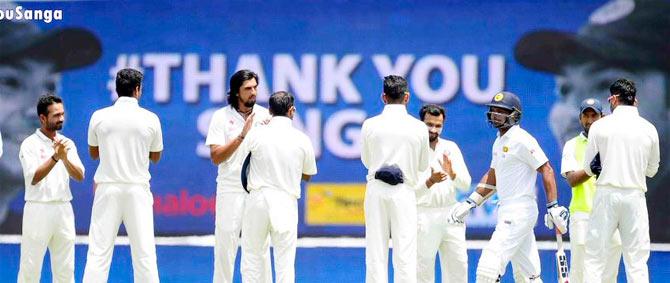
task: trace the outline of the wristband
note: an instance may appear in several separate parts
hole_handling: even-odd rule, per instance
[[[496,186],[484,183],[478,183],[477,187],[480,187],[492,190],[496,190]]]
[[[549,208],[559,205],[558,204],[557,200],[555,200],[553,201],[548,203],[547,202],[546,207]]]
[[[59,160],[57,160],[52,154],[51,158],[53,161],[57,163]]]
[[[239,139],[240,141],[244,140],[245,136],[239,135],[238,134],[237,139]]]

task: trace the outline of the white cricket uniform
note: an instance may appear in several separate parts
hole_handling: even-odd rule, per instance
[[[295,259],[297,239],[298,213],[298,205],[297,201],[300,197],[300,184],[302,175],[315,175],[317,171],[313,146],[307,136],[292,126],[292,120],[282,116],[274,116],[266,126],[258,127],[248,134],[245,146],[241,152],[245,156],[251,152],[248,179],[248,188],[250,192],[244,211],[242,230],[242,278],[244,283],[273,282],[264,278],[264,264],[263,256],[269,248],[268,235],[272,238],[275,262],[275,282],[282,283],[295,282]]]
[[[381,114],[368,119],[363,123],[361,133],[362,143],[361,160],[368,170],[366,192],[364,204],[365,212],[366,254],[366,283],[388,282],[388,270],[389,234],[393,240],[393,254],[394,282],[417,282],[417,207],[415,190],[419,181],[419,173],[429,168],[430,150],[426,125],[408,114],[404,104],[387,104]],[[384,165],[397,165],[403,173],[405,182],[395,185],[390,185],[374,178],[376,171]]]
[[[240,146],[227,160],[220,163],[218,167],[216,205],[214,264],[213,283],[228,283],[233,282],[234,269],[243,219],[243,214],[247,193],[242,187],[240,178],[241,174],[241,167],[245,157],[239,151],[245,142],[244,139]],[[237,138],[244,127],[245,119],[230,105],[217,110],[213,115],[206,140],[206,145],[224,145]],[[253,110],[255,127],[270,118],[268,110],[260,105],[254,105]],[[264,256],[267,279],[271,280],[271,264],[268,249]]]
[[[639,115],[637,107],[620,105],[614,109],[613,113],[593,123],[590,129],[584,162],[584,168],[588,175],[593,175],[589,165],[596,154],[600,153],[602,170],[596,181],[596,189],[586,242],[586,250],[585,269],[590,271],[586,274],[586,282],[600,282],[603,275],[608,242],[601,239],[611,238],[617,226],[621,237],[627,282],[649,282],[647,262],[650,252],[650,244],[648,214],[645,195],[646,189],[646,177],[652,177],[657,173],[660,159],[658,134],[655,127]]]
[[[417,282],[435,282],[435,254],[439,252],[442,278],[442,282],[459,282],[466,283],[468,274],[467,267],[467,250],[464,224],[452,224],[445,221],[448,217],[451,210],[457,203],[456,198],[457,194],[456,189],[465,192],[470,191],[471,177],[465,163],[460,149],[454,142],[439,138],[434,150],[431,149],[430,166],[436,171],[442,171],[442,165],[443,153],[447,154],[452,164],[452,168],[456,175],[455,179],[449,179],[431,186],[429,190],[424,182],[430,177],[431,170],[426,170],[420,174],[418,187],[416,191],[417,205],[417,224],[418,228],[417,245],[418,249],[417,274]]]
[[[24,173],[25,185],[25,202],[22,225],[21,248],[21,257],[18,278],[17,282],[40,282],[43,259],[47,248],[49,249],[53,276],[53,282],[74,282],[74,243],[75,237],[74,216],[71,204],[72,196],[69,185],[69,174],[62,160],[57,162],[51,170],[41,181],[34,185],[31,184],[37,169],[54,155],[53,141],[38,129],[35,133],[26,138],[21,144],[19,156]],[[64,140],[68,149],[68,160],[76,167],[80,168],[84,173],[84,167],[79,157],[74,142],[61,134],[57,134],[55,138]]]
[[[535,187],[537,176],[537,169],[548,161],[546,156],[540,147],[535,138],[519,126],[515,124],[503,135],[497,137],[493,145],[491,166],[495,171],[497,192],[499,199],[498,218],[495,230],[489,242],[482,252],[477,268],[477,274],[478,282],[494,280],[499,275],[504,275],[507,264],[511,261],[513,265],[514,277],[517,282],[532,279],[539,280],[541,270],[535,236],[533,231],[538,215]]]
[[[150,190],[149,156],[151,152],[162,152],[163,148],[162,132],[159,118],[153,113],[139,106],[137,99],[130,97],[119,97],[114,105],[96,111],[91,117],[88,134],[88,144],[99,149],[100,162],[94,177],[96,187],[89,231],[89,246],[84,274],[83,282],[107,282],[115,240],[120,224],[124,224],[130,241],[134,282],[159,282],[156,258],[153,218],[153,197]]]
[[[588,224],[595,191],[595,178],[592,177],[583,183],[573,188],[570,209],[570,220],[569,224],[570,242],[570,272],[569,277],[571,282],[576,283],[583,283],[585,271],[584,266],[586,235],[588,232]],[[588,138],[582,133],[565,143],[563,148],[561,166],[561,175],[567,179],[567,173],[583,170],[583,159]],[[621,256],[621,240],[618,231],[614,233],[607,250],[608,252],[604,271],[603,282],[616,282],[618,273]]]

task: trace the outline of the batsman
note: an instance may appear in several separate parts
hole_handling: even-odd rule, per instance
[[[462,223],[471,210],[482,203],[494,193],[498,192],[499,202],[497,224],[489,242],[482,252],[476,270],[476,282],[498,282],[504,274],[507,265],[511,260],[515,282],[542,282],[539,256],[535,237],[533,230],[538,216],[537,197],[535,191],[535,185],[538,171],[541,174],[547,202],[547,213],[544,224],[550,229],[556,228],[562,235],[567,232],[569,213],[565,207],[558,205],[554,172],[536,139],[518,125],[522,116],[521,102],[517,95],[510,92],[500,92],[494,96],[491,102],[486,104],[489,108],[487,114],[488,122],[499,131],[492,148],[492,158],[489,170],[482,178],[476,189],[465,201],[461,202],[453,208],[449,221]]]

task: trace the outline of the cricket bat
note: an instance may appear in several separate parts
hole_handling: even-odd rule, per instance
[[[563,244],[562,236],[560,232],[556,228],[557,251],[555,255],[557,267],[557,275],[559,283],[569,283],[569,270],[568,261],[564,251]]]

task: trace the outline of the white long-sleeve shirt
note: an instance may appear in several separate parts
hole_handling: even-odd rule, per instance
[[[232,106],[228,105],[216,111],[213,115],[210,124],[206,140],[206,145],[224,145],[237,138],[240,134],[244,126],[245,120]],[[229,158],[218,165],[217,188],[217,192],[244,192],[240,179],[242,164],[246,156],[240,153],[240,150],[235,150]],[[253,106],[254,119],[253,126],[255,127],[260,125],[266,120],[270,119],[271,117],[267,109],[257,104]],[[243,140],[240,149],[247,140]]]
[[[49,202],[54,201],[70,201],[72,197],[69,184],[69,175],[63,161],[58,161],[47,175],[35,185],[31,184],[37,169],[54,155],[53,141],[37,129],[35,133],[27,137],[21,144],[20,149],[19,158],[23,169],[25,184],[25,201]],[[77,149],[73,141],[59,133],[55,137],[60,140],[64,140],[68,151],[67,155],[70,162],[75,166],[81,169],[84,174],[84,167],[78,155]]]
[[[396,165],[402,170],[404,178],[404,184],[409,188],[415,189],[419,179],[418,174],[428,168],[430,155],[430,149],[426,125],[422,122],[408,114],[404,105],[398,104],[390,104],[385,106],[381,114],[368,119],[363,123],[361,132],[362,142],[361,161],[368,170],[366,178],[369,181],[373,179],[376,171],[384,165]]]
[[[659,142],[658,132],[654,126],[645,119],[639,116],[638,109],[633,106],[619,105],[614,109],[613,113],[593,123],[590,129],[588,139],[584,162],[584,169],[588,175],[594,175],[590,167],[590,163],[598,152],[600,155],[602,171],[596,181],[596,187],[606,187],[647,190],[645,177],[653,177],[658,171],[660,159]]]
[[[456,199],[456,189],[467,193],[470,189],[471,177],[465,163],[461,152],[457,144],[452,141],[439,138],[434,150],[431,149],[430,160],[430,168],[420,174],[419,183],[416,192],[418,206],[427,207],[445,207],[457,202]],[[440,183],[436,183],[427,189],[425,182],[431,175],[431,168],[436,171],[443,171],[441,163],[445,152],[452,164],[452,169],[456,175],[455,179],[448,179]]]

